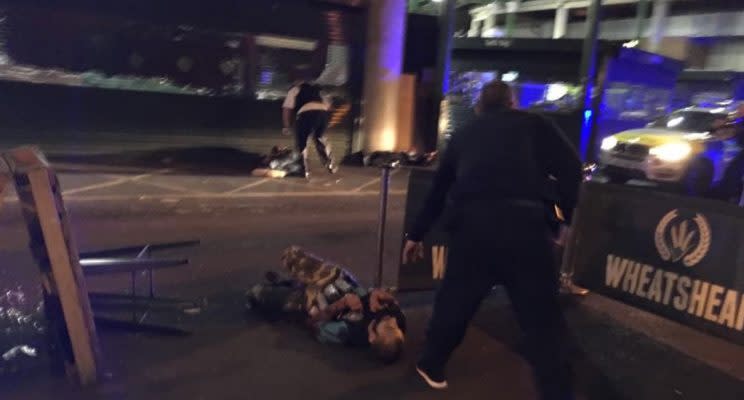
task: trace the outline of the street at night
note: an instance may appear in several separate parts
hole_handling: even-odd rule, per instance
[[[84,251],[140,244],[199,239],[202,244],[192,249],[163,251],[159,255],[191,258],[190,266],[155,272],[157,295],[197,300],[205,305],[200,314],[151,313],[144,321],[151,323],[166,322],[193,332],[189,337],[170,337],[100,328],[105,377],[96,389],[75,389],[63,378],[49,378],[41,361],[13,383],[3,382],[3,399],[49,398],[70,399],[118,398],[161,399],[327,398],[332,399],[373,399],[480,398],[527,399],[534,397],[528,366],[519,355],[519,336],[505,297],[499,290],[487,301],[450,366],[452,386],[447,393],[433,394],[416,378],[412,365],[422,344],[432,293],[404,293],[400,297],[411,326],[403,361],[385,368],[363,351],[318,344],[300,327],[287,323],[269,323],[245,310],[244,293],[270,269],[279,269],[279,256],[285,247],[296,244],[349,267],[366,285],[374,280],[379,183],[378,169],[347,168],[337,176],[320,175],[308,182],[300,179],[269,180],[229,174],[207,175],[170,169],[133,168],[135,173],[110,172],[116,168],[66,163],[60,176],[80,249]],[[567,303],[579,379],[579,391],[586,399],[685,398],[741,399],[742,349],[597,295]],[[4,277],[11,276],[32,293],[37,279],[34,264],[26,248],[27,236],[17,203],[10,192],[2,213],[2,249]],[[389,283],[395,283],[407,172],[399,169],[392,178],[384,278]],[[127,274],[88,279],[88,290],[126,293],[130,286]],[[218,160],[201,166],[205,169],[220,167]],[[186,171],[197,170],[199,165],[180,165]],[[139,276],[141,290],[145,290],[144,276]]]
[[[740,0],[184,0],[174,1],[0,0],[0,293],[0,400],[488,400],[744,400],[744,57],[744,3]]]

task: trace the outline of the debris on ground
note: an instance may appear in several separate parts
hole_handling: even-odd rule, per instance
[[[437,152],[421,153],[415,150],[397,153],[393,152],[376,152],[369,154],[364,157],[364,165],[369,166],[381,167],[394,162],[399,162],[402,166],[423,167],[431,165],[436,160]]]
[[[300,154],[293,150],[285,147],[274,146],[269,155],[263,158],[261,166],[252,172],[252,176],[257,176],[271,178],[283,178],[287,176],[299,176],[302,171],[302,163]]]

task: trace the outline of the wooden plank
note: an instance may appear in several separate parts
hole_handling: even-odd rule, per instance
[[[38,150],[31,148],[20,148],[12,151],[6,156],[15,176],[17,191],[22,203],[31,239],[31,247],[42,274],[42,281],[45,292],[45,300],[54,307],[54,301],[58,299],[63,316],[67,335],[61,340],[63,349],[69,345],[73,356],[74,366],[81,384],[86,385],[96,382],[100,355],[98,341],[87,291],[79,261],[78,252],[70,232],[70,226],[61,196],[61,192],[55,175]],[[54,319],[57,317],[48,313],[48,317]]]

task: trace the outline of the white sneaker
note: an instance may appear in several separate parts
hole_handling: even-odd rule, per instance
[[[448,388],[448,382],[443,378],[436,379],[429,374],[418,366],[416,368],[417,373],[421,376],[430,387],[437,390],[443,390]]]

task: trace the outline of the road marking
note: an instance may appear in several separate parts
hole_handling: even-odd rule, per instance
[[[201,194],[208,193],[202,191],[186,189],[179,186],[164,183],[154,182],[143,180],[137,180],[136,183],[146,185],[163,189],[171,190],[184,193],[190,193]]]
[[[370,186],[379,182],[380,182],[381,178],[382,177],[377,177],[360,186],[351,190],[354,192],[359,192]],[[391,171],[390,176],[391,177],[395,175],[399,170],[395,170]]]
[[[115,195],[83,196],[79,197],[71,196],[65,197],[65,202],[118,201],[147,200],[155,200],[160,201],[166,199],[176,200],[193,199],[228,199],[261,198],[286,198],[325,197],[356,197],[379,196],[379,191],[373,191],[354,192],[346,191],[319,191],[317,192],[259,192],[237,193],[230,195],[215,193],[192,194],[188,193],[181,195],[167,194],[145,195]],[[390,190],[389,195],[404,195],[408,192],[404,190]],[[6,199],[10,203],[18,203],[18,197]]]
[[[52,168],[59,173],[76,173],[99,174],[131,174],[135,172],[142,172],[148,171],[152,170],[149,168],[126,166],[104,166],[98,165],[92,166],[67,163],[54,162],[52,164]]]
[[[271,180],[270,178],[265,178],[255,182],[251,183],[223,193],[223,194],[228,195],[236,194],[237,193],[244,190],[258,186]]]
[[[79,188],[68,190],[63,190],[63,195],[69,195],[81,193],[93,190],[105,188],[120,185],[131,181],[133,180],[132,176],[127,178],[121,178],[110,181],[92,185],[86,186]]]
[[[101,183],[63,191],[63,195],[66,196],[85,192],[93,190],[116,186],[124,183],[138,181],[153,175],[165,173],[171,170],[169,169],[162,169],[146,174],[144,174],[122,178],[120,178],[110,181]]]

